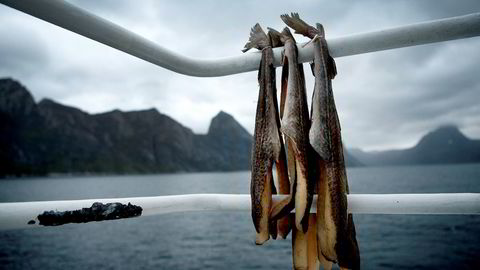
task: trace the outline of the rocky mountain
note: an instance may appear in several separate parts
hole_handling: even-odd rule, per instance
[[[362,162],[350,153],[350,150],[345,150],[344,148],[345,153],[343,154],[345,154],[344,159],[345,157],[345,162],[347,167],[360,167],[365,166]]]
[[[349,149],[350,153],[364,164],[368,166],[401,165],[428,164],[440,164],[469,163],[480,162],[480,140],[474,140],[467,138],[456,126],[443,126],[427,134],[413,147],[409,149],[367,152],[357,149]]]
[[[0,79],[0,175],[46,174],[51,172],[62,173],[94,172],[99,173],[144,173],[190,171],[217,171],[248,170],[250,166],[250,158],[252,137],[233,117],[222,111],[212,120],[208,134],[196,134],[166,115],[162,114],[155,109],[125,112],[117,110],[99,114],[90,114],[69,106],[65,106],[48,99],[43,100],[37,104],[27,90],[19,83],[10,79]]]
[[[50,173],[112,173],[116,174],[139,173],[250,170],[252,136],[232,116],[222,111],[212,119],[207,134],[196,134],[173,119],[153,109],[123,112],[119,110],[96,114],[90,114],[75,108],[63,105],[49,99],[43,99],[37,104],[27,89],[18,82],[11,79],[0,79],[0,176],[13,175],[42,175]],[[346,152],[347,165],[357,167],[361,163]]]

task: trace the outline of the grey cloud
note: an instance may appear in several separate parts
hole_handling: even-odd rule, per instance
[[[439,0],[429,0],[431,1],[423,0],[419,1],[409,0],[410,4],[416,7],[420,10],[425,14],[427,14],[433,18],[441,18],[451,16],[458,16],[471,13],[478,12],[480,11],[480,2],[476,0],[462,0],[461,3],[459,1]]]
[[[48,52],[46,47],[42,40],[37,37],[33,32],[21,27],[18,25],[13,26],[7,23],[2,23],[0,26],[0,33],[3,33],[0,42],[0,74],[8,75],[13,74],[28,76],[44,68],[48,68],[49,62]],[[11,31],[12,27],[15,27],[15,31]]]
[[[138,1],[128,1],[106,0],[99,1],[95,0],[71,0],[67,1],[70,2],[74,5],[82,8],[100,16],[119,17],[119,16],[124,17],[134,16],[138,14],[139,8]]]
[[[176,74],[77,36],[14,11],[0,6],[0,23],[0,37],[11,36],[12,44],[0,39],[0,75],[13,76],[25,83],[37,98],[48,97],[91,112],[98,112],[118,108],[125,110],[155,107],[197,132],[206,132],[210,119],[221,109],[231,113],[249,130],[253,131],[258,86],[255,72],[217,78],[194,78]],[[439,125],[447,123],[457,124],[472,137],[480,137],[480,109],[476,101],[480,95],[477,74],[480,69],[479,38],[455,41],[336,59],[340,74],[334,81],[335,95],[346,145],[374,149],[412,145],[425,133]],[[459,15],[480,11],[480,2],[473,1],[340,1],[192,1],[187,3],[180,1],[92,1],[76,0],[72,3],[147,37],[165,47],[192,57],[211,58],[240,54],[251,27],[258,22],[264,27],[284,28],[278,15],[296,10],[308,23],[320,22],[325,25],[329,37],[374,30],[432,19]],[[22,32],[18,22],[27,21],[32,33]],[[308,94],[312,93],[313,83],[311,74],[307,72]],[[31,71],[43,67],[37,74]],[[306,40],[297,36],[298,41]]]

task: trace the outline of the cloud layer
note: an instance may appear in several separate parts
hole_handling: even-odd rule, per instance
[[[48,97],[93,113],[117,109],[126,110],[143,109],[154,107],[200,133],[206,132],[211,118],[221,110],[229,112],[249,130],[253,131],[258,86],[255,72],[217,78],[197,78],[176,74],[7,7],[0,4],[0,77],[12,77],[20,80],[30,89],[37,100]],[[470,137],[480,138],[480,47],[480,37],[335,59],[340,73],[334,81],[335,96],[347,146],[368,149],[398,148],[413,145],[425,132],[444,124],[456,124]],[[321,22],[325,26],[328,38],[429,20],[480,12],[480,1],[337,1],[328,3],[320,1],[153,1],[78,1],[72,3],[133,31],[167,48],[191,57],[208,58],[237,55],[247,40],[250,27],[259,22],[263,27],[284,28],[278,15],[296,10],[308,22]],[[310,96],[314,81],[307,73],[308,92]]]

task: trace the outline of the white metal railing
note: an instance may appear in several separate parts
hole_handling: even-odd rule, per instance
[[[64,1],[54,0],[0,0],[1,3],[117,49],[167,69],[187,75],[204,77],[221,76],[257,70],[261,55],[257,52],[253,52],[231,57],[207,60],[190,58],[177,54],[117,25]],[[206,194],[185,195],[151,197],[57,201],[6,203],[0,203],[0,229],[7,229],[29,227],[38,227],[38,225],[27,225],[28,221],[34,219],[44,211],[52,210],[67,211],[91,206],[93,202],[117,202],[137,204],[144,209],[142,216],[184,211],[215,211],[222,210],[233,211],[250,209],[250,195]],[[339,57],[443,41],[480,36],[480,12],[468,15],[420,23],[355,35],[329,39],[328,44],[332,56]],[[480,194],[464,193],[451,193],[449,194],[354,194],[348,195],[349,212],[359,214],[363,213],[372,214],[480,214]],[[309,62],[313,58],[312,46],[303,47],[299,46],[299,62]],[[276,48],[274,52],[275,64],[280,65],[281,48]],[[278,195],[273,198],[277,200],[282,196]]]
[[[59,201],[20,202],[12,203],[0,203],[0,230],[22,228],[32,228],[39,227],[37,216],[46,211],[54,210],[59,211],[75,210],[83,208],[91,207],[94,202],[108,203],[112,202],[129,203],[142,207],[142,216],[149,216],[176,212],[199,211],[250,211],[250,195],[224,194],[190,194],[188,195],[179,195],[148,197],[118,198]],[[468,214],[475,215],[480,214],[480,194],[468,193],[451,193],[447,194],[348,194],[348,201],[349,212],[356,214],[439,214],[462,215]],[[281,200],[285,195],[273,195],[274,202]],[[310,211],[316,212],[316,195]],[[30,220],[37,221],[32,225],[27,225]]]
[[[218,59],[196,59],[183,56],[160,46],[126,29],[75,6],[65,1],[53,0],[0,0],[1,3],[104,44],[122,51],[167,69],[180,73],[193,76],[206,77],[221,76],[257,70],[262,55],[258,52],[253,52],[236,56]],[[328,39],[329,50],[333,57],[339,57],[437,42],[472,37],[480,35],[480,12],[474,14],[426,22],[366,33],[353,35],[337,38]],[[313,59],[312,45],[303,48],[299,45],[299,62],[307,62]],[[282,48],[275,48],[274,53],[275,64],[279,66]]]

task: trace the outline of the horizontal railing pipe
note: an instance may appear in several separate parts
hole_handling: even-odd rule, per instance
[[[206,77],[222,76],[251,71],[258,69],[261,56],[259,52],[252,52],[236,56],[216,59],[197,59],[184,56],[162,47],[124,28],[65,1],[57,0],[0,0],[1,3],[28,14],[127,53],[144,60],[175,72],[191,76]],[[335,38],[327,39],[330,52],[333,57],[339,57],[424,44],[480,36],[480,12],[467,15],[418,23],[399,27]],[[311,61],[313,57],[312,46],[303,47],[299,46],[299,62],[306,62]],[[281,48],[275,48],[274,53],[274,65],[280,65],[281,55]],[[243,34],[247,38],[248,32],[238,34]]]
[[[37,217],[45,211],[71,211],[89,207],[95,202],[107,203],[118,202],[125,204],[129,203],[142,207],[142,216],[148,216],[179,212],[202,211],[250,211],[251,207],[250,195],[218,194],[190,194],[188,195],[177,195],[150,197],[142,197],[99,199],[56,201],[20,202],[8,203],[0,203],[0,230],[42,227]],[[443,194],[348,194],[348,212],[355,214],[423,214],[474,215],[480,214],[480,193],[447,193]],[[278,201],[287,195],[274,195],[274,202]],[[316,195],[310,211],[316,212]],[[35,224],[27,224],[32,220]]]

